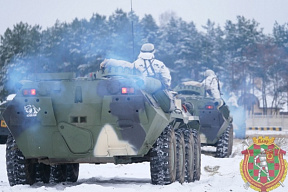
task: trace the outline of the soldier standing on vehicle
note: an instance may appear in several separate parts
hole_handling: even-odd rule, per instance
[[[154,54],[155,52],[154,45],[150,43],[146,43],[142,45],[138,58],[134,63],[134,67],[140,71],[144,76],[153,77],[159,79],[166,88],[169,88],[171,84],[171,77],[169,69],[166,67],[164,63],[156,59],[155,58]]]
[[[202,83],[205,87],[206,93],[208,93],[208,95],[215,98],[219,103],[218,109],[219,108],[224,104],[224,103],[221,97],[220,86],[219,80],[218,79],[213,70],[212,70],[209,69],[204,72],[205,79],[202,82]]]

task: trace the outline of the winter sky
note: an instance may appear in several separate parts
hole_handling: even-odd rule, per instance
[[[227,19],[236,22],[236,16],[241,15],[248,19],[254,19],[260,23],[260,27],[263,28],[266,34],[271,34],[273,26],[276,20],[281,25],[288,22],[288,14],[287,10],[288,4],[288,0],[132,0],[133,9],[137,15],[141,18],[146,14],[152,14],[158,23],[159,15],[167,11],[171,11],[175,12],[177,16],[182,18],[186,21],[193,21],[200,30],[202,25],[205,25],[208,19],[223,27]],[[110,16],[118,7],[129,13],[131,9],[131,0],[0,0],[0,35],[3,35],[7,28],[13,28],[13,26],[21,21],[26,22],[31,25],[39,24],[44,29],[53,26],[58,19],[61,23],[65,21],[70,22],[75,18],[81,19],[85,18],[90,19],[93,13],[98,13],[102,15]]]

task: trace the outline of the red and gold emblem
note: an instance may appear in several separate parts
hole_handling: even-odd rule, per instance
[[[287,173],[287,161],[283,159],[283,155],[287,152],[283,150],[274,143],[275,138],[264,137],[257,137],[259,138],[253,137],[253,144],[249,146],[246,150],[242,151],[242,154],[244,154],[244,160],[241,161],[240,165],[240,169],[241,175],[245,183],[244,187],[247,189],[250,187],[256,191],[263,192],[270,191],[280,186],[284,187],[283,182],[285,180]]]

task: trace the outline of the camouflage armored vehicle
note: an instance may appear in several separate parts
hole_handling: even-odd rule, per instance
[[[25,184],[32,184],[36,182],[77,182],[80,163],[90,163],[101,164],[105,163],[124,164],[146,162],[150,162],[151,180],[153,184],[169,184],[175,181],[184,182],[192,182],[200,179],[201,149],[198,131],[200,126],[198,117],[192,115],[181,106],[180,100],[174,99],[170,92],[162,89],[161,81],[150,77],[145,78],[138,75],[131,63],[111,59],[104,62],[99,72],[91,73],[87,77],[77,78],[71,73],[43,74],[35,74],[28,80],[22,83],[22,87],[4,112],[3,116],[11,133],[8,138],[6,152],[7,172],[10,185]]]
[[[219,106],[218,100],[212,97],[207,94],[205,88],[201,83],[194,81],[188,81],[182,83],[175,87],[174,91],[177,91],[179,95],[177,97],[182,100],[186,107],[189,112],[193,115],[199,116],[201,125],[200,133],[201,141],[201,145],[216,146],[216,157],[228,157],[232,154],[233,138],[233,127],[232,123],[233,119],[230,115],[230,112],[228,106],[224,104],[225,105]]]
[[[2,116],[2,112],[3,112],[5,108],[2,106],[0,106],[0,114],[1,112],[0,117],[1,122],[0,129],[0,144],[6,144],[8,133],[9,135],[9,131],[5,122]]]
[[[0,105],[0,122],[1,120],[0,129],[0,144],[6,144],[7,139],[9,132],[9,131],[5,122],[2,116],[2,114],[6,108],[6,107],[10,101],[14,99],[15,94],[10,94],[12,95],[8,95],[5,101],[3,101]]]

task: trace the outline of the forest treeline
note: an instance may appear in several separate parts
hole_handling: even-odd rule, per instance
[[[273,98],[272,105],[278,108],[287,98],[282,98],[288,91],[288,23],[280,25],[275,21],[272,34],[264,34],[257,21],[238,16],[235,22],[228,20],[222,28],[209,19],[199,32],[194,23],[185,21],[171,14],[166,20],[162,20],[161,24],[157,24],[154,18],[149,14],[140,19],[134,12],[127,13],[118,8],[114,13],[107,17],[95,13],[89,20],[76,18],[70,23],[57,21],[53,26],[44,30],[38,25],[32,26],[27,23],[20,22],[11,29],[7,29],[0,39],[1,95],[2,97],[15,91],[15,85],[21,79],[32,73],[45,72],[76,72],[78,76],[85,76],[88,72],[98,70],[101,62],[106,58],[122,59],[132,62],[136,59],[142,44],[148,42],[155,44],[157,59],[162,60],[171,71],[172,79],[172,87],[185,80],[201,80],[203,71],[208,68],[214,70],[223,84],[222,92],[229,93],[233,92],[238,96],[260,90],[263,100],[263,105],[267,104],[266,96],[270,94]]]

